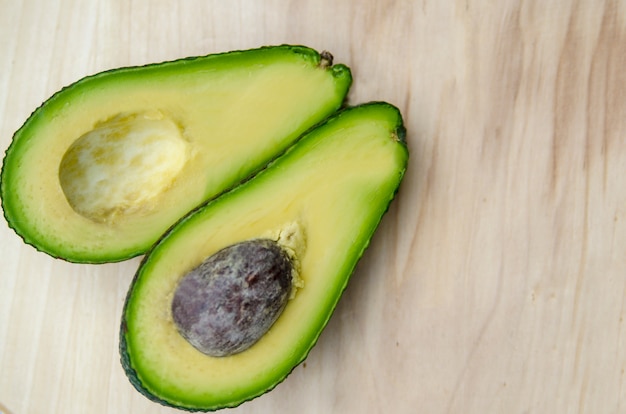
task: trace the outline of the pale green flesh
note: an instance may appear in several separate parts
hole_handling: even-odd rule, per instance
[[[326,324],[355,266],[395,193],[404,173],[408,155],[405,144],[396,136],[403,128],[399,112],[389,104],[377,103],[345,110],[303,138],[283,156],[250,181],[210,203],[182,221],[160,241],[145,259],[129,292],[124,314],[121,348],[128,375],[142,392],[167,404],[183,408],[207,410],[237,405],[274,387],[305,357]],[[180,277],[217,250],[237,242],[276,233],[296,222],[301,229],[306,245],[300,258],[303,287],[289,303],[276,323],[261,340],[244,352],[226,358],[211,358],[198,352],[177,333],[169,312],[171,296]]]
[[[53,256],[76,262],[102,262],[122,260],[145,252],[166,229],[197,205],[235,185],[261,168],[283,151],[305,131],[340,107],[351,83],[350,71],[344,66],[321,67],[318,52],[302,47],[280,46],[190,59],[143,67],[114,70],[86,78],[56,94],[36,111],[16,134],[3,162],[1,186],[3,209],[8,222],[26,242]],[[180,171],[146,207],[129,210],[129,214],[116,216],[115,221],[94,220],[76,212],[65,197],[59,181],[59,166],[67,148],[99,123],[120,114],[154,112],[160,112],[177,124],[189,147],[189,159]]]

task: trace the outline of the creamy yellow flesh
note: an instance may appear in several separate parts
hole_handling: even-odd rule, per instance
[[[80,258],[84,254],[125,249],[131,254],[146,248],[173,223],[212,194],[211,189],[224,190],[224,182],[234,184],[243,177],[239,167],[249,161],[271,158],[284,139],[308,124],[319,118],[334,105],[337,93],[335,81],[327,71],[295,61],[278,62],[263,68],[236,67],[186,76],[176,76],[121,79],[102,88],[90,90],[88,94],[78,94],[66,105],[52,113],[42,112],[31,127],[35,132],[39,127],[36,122],[42,122],[54,145],[47,139],[33,139],[28,142],[14,187],[19,190],[19,205],[24,216],[35,222],[31,227],[41,234],[40,238]],[[124,209],[119,201],[108,202],[106,193],[103,201],[90,206],[88,200],[70,202],[64,193],[59,175],[62,160],[73,143],[96,130],[109,120],[125,114],[157,114],[167,121],[156,128],[166,131],[164,142],[174,148],[174,157],[185,156],[184,166],[178,160],[165,170],[165,178],[142,200],[142,208]],[[123,196],[131,193],[154,170],[149,167],[143,171],[139,168],[132,169],[116,190]],[[78,180],[73,189],[71,183],[65,188],[78,199],[91,197],[91,190],[81,189],[80,172],[69,180]],[[144,158],[143,166],[149,166],[152,157],[164,155],[157,150]],[[103,210],[117,211],[114,221],[108,221]],[[169,121],[178,129],[172,138]],[[305,102],[317,102],[312,107]],[[81,213],[83,206],[88,212]]]
[[[130,351],[149,388],[174,399],[178,393],[191,401],[219,401],[239,398],[241,394],[259,392],[267,388],[272,377],[279,378],[296,363],[326,321],[343,285],[363,246],[354,242],[366,240],[389,201],[398,182],[399,166],[404,165],[406,153],[392,137],[393,124],[388,119],[373,119],[367,122],[349,122],[316,144],[301,151],[307,154],[290,157],[290,161],[260,177],[244,191],[232,194],[203,214],[196,215],[190,222],[173,234],[153,253],[134,290],[127,317],[132,334],[129,338]],[[171,297],[179,278],[209,255],[230,244],[290,228],[294,222],[299,224],[306,248],[300,257],[303,286],[268,333],[252,347],[242,353],[224,358],[212,358],[202,354],[186,342],[177,332],[170,315]]]

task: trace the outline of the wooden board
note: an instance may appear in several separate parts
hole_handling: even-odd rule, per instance
[[[350,103],[384,99],[400,107],[405,117],[411,156],[407,177],[330,322],[308,359],[272,392],[231,411],[239,413],[617,413],[626,411],[626,86],[626,2],[589,0],[546,2],[537,0],[473,1],[347,1],[325,0],[281,1],[164,1],[7,0],[0,2],[0,150],[7,148],[12,134],[36,106],[60,88],[84,76],[110,68],[280,43],[303,44],[333,53],[336,61],[351,65],[355,77]],[[4,223],[0,228],[0,403],[13,413],[174,413],[147,400],[132,388],[119,366],[117,334],[124,295],[139,260],[100,266],[74,265],[53,259],[25,245]]]

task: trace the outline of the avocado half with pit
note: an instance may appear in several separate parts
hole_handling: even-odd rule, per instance
[[[192,58],[139,67],[122,68],[89,76],[56,93],[32,114],[16,133],[3,161],[0,186],[4,214],[9,224],[27,243],[52,256],[75,262],[96,263],[118,261],[144,253],[170,226],[196,206],[236,185],[261,169],[310,128],[340,108],[352,81],[349,67],[332,64],[332,56],[305,47],[285,45]]]
[[[270,390],[285,378],[307,355],[327,323],[357,263],[397,191],[407,165],[408,153],[401,113],[388,103],[371,103],[342,110],[305,135],[293,146],[252,179],[196,209],[168,231],[144,258],[131,284],[124,307],[120,335],[120,349],[122,364],[132,384],[150,399],[182,409],[205,411],[236,406]]]

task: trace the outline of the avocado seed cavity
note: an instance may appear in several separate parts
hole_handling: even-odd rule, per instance
[[[174,322],[180,334],[199,351],[210,356],[219,357],[232,355],[243,351],[258,341],[270,328],[278,318],[288,302],[292,288],[294,267],[290,256],[280,244],[270,239],[254,239],[231,245],[217,252],[188,273],[180,280],[174,293],[171,309]]]
[[[120,214],[129,214],[154,207],[156,197],[169,187],[185,165],[189,155],[189,143],[182,138],[180,129],[174,122],[158,110],[140,113],[120,114],[106,121],[97,124],[95,128],[78,138],[68,149],[62,159],[59,170],[59,176],[61,187],[69,203],[76,212],[92,220],[99,222],[111,221]]]

